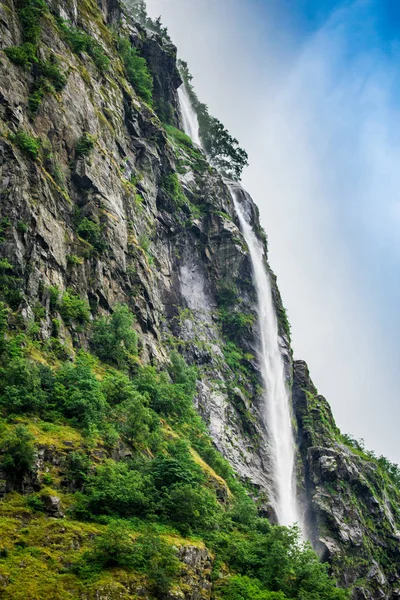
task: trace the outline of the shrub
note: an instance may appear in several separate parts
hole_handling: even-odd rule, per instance
[[[233,341],[239,341],[241,337],[249,333],[255,322],[255,315],[241,312],[234,312],[231,310],[223,308],[219,312],[219,316],[221,320],[224,334]]]
[[[52,60],[46,61],[40,61],[38,65],[38,69],[40,76],[50,81],[56,91],[61,91],[65,86],[67,82],[66,75],[62,72],[61,72],[58,60],[53,56]]]
[[[46,406],[48,397],[46,390],[43,388],[41,376],[43,368],[32,362],[20,357],[16,357],[9,362],[8,365],[0,370],[0,405],[7,414],[34,413],[38,413]]]
[[[196,487],[189,483],[180,483],[165,491],[160,504],[160,510],[185,536],[193,532],[203,532],[210,531],[218,527],[218,523],[222,515],[222,510],[216,499],[214,494],[206,488],[198,486]]]
[[[106,568],[120,567],[131,568],[135,566],[135,542],[128,524],[121,521],[112,521],[108,526],[106,531],[95,538],[92,548],[84,553],[77,569],[75,568],[81,576],[88,574],[94,571],[99,571]]]
[[[152,75],[149,71],[146,60],[140,56],[138,50],[132,47],[129,40],[125,38],[118,38],[118,46],[119,52],[126,70],[127,78],[139,96],[146,102],[151,105],[152,103],[153,81]]]
[[[124,305],[117,305],[114,310],[113,314],[109,317],[103,317],[99,319],[94,323],[93,332],[91,343],[93,350],[98,357],[105,361],[123,368],[127,367],[129,360],[129,355],[137,355],[137,335],[133,328],[135,319],[128,306]]]
[[[24,154],[33,160],[37,160],[38,159],[41,146],[40,140],[28,134],[23,130],[19,129],[12,137],[12,139]]]
[[[25,43],[20,46],[14,46],[3,49],[8,58],[15,64],[22,67],[26,67],[30,66],[38,60],[36,54],[36,48],[33,44]]]
[[[85,132],[79,139],[76,146],[76,155],[78,158],[87,156],[91,153],[94,148],[95,141],[93,137],[89,134]]]
[[[106,249],[106,244],[103,238],[103,233],[101,227],[96,223],[88,218],[84,217],[78,225],[77,230],[78,235],[92,245],[95,250],[100,253]]]
[[[18,425],[13,431],[6,434],[1,441],[0,453],[1,451],[0,465],[6,472],[10,476],[14,478],[20,478],[28,472],[32,470],[34,463],[35,454],[34,447],[32,442],[34,438],[24,426]]]
[[[275,592],[267,591],[258,580],[250,578],[246,576],[236,575],[224,580],[216,586],[220,594],[218,597],[224,600],[285,600],[286,596],[281,592]]]
[[[24,42],[27,42],[35,45],[39,42],[41,30],[40,20],[47,8],[46,2],[43,0],[17,0],[17,10],[19,19],[21,23]]]
[[[123,517],[131,517],[137,515],[144,515],[151,507],[154,494],[149,477],[143,475],[137,471],[131,470],[127,464],[109,459],[97,468],[96,473],[89,476],[84,491],[82,506],[77,510],[85,510],[97,515],[115,515]]]
[[[151,408],[164,416],[173,415],[181,417],[188,414],[192,407],[192,397],[188,395],[184,385],[174,384],[171,383],[165,373],[157,373],[156,369],[150,366],[146,366],[139,371],[135,378],[135,384],[140,392],[148,394]]]
[[[75,364],[68,363],[64,363],[56,374],[54,393],[54,399],[57,405],[65,416],[71,419],[78,427],[82,427],[90,431],[98,428],[102,426],[107,410],[107,402],[102,392],[101,385],[92,371],[91,366],[84,355],[80,354],[77,359]]]
[[[74,321],[84,324],[90,320],[91,312],[88,303],[84,300],[72,290],[68,289],[62,296],[59,306],[59,311],[65,323],[69,325]]]
[[[157,428],[158,422],[154,414],[146,405],[145,398],[138,392],[132,391],[127,399],[119,405],[115,412],[115,421],[116,427],[122,438],[126,443],[132,446],[147,444],[151,443],[150,433],[151,429]]]

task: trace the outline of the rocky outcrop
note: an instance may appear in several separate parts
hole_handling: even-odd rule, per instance
[[[362,452],[346,445],[336,426],[329,406],[325,399],[317,394],[305,363],[298,361],[294,367],[293,403],[298,423],[301,479],[305,483],[302,492],[309,537],[324,560],[328,560],[339,579],[340,584],[353,590],[352,595],[354,599],[368,600],[381,598],[390,599],[398,598],[397,583],[400,579],[400,518],[398,493],[391,482],[383,477],[374,461]]]

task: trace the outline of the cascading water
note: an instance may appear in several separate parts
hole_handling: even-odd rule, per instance
[[[286,383],[284,362],[279,342],[278,323],[274,305],[269,275],[264,260],[264,248],[256,236],[246,215],[246,211],[240,202],[240,194],[244,194],[245,200],[248,195],[241,187],[231,186],[231,192],[235,208],[239,219],[241,230],[249,249],[253,271],[253,277],[257,293],[258,313],[260,333],[259,357],[262,375],[265,387],[265,421],[269,434],[269,441],[274,483],[274,491],[272,500],[279,524],[288,526],[296,522],[301,524],[296,495],[296,485],[294,468],[295,462],[295,447],[291,417],[290,398]]]
[[[193,109],[192,104],[187,91],[185,84],[182,84],[180,88],[178,89],[178,93],[184,129],[185,133],[191,138],[194,144],[201,146],[201,141],[199,135],[199,126],[197,116]]]

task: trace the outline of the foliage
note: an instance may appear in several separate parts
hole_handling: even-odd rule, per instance
[[[94,352],[98,357],[105,361],[123,368],[128,367],[130,356],[137,355],[137,335],[133,328],[135,319],[128,306],[121,304],[116,306],[112,315],[108,317],[103,317],[96,320],[93,327],[93,332],[91,340],[91,345]]]
[[[236,575],[223,580],[221,581],[217,588],[219,592],[218,597],[224,600],[285,600],[286,596],[281,592],[274,592],[266,591],[260,582],[256,579],[240,575]]]
[[[12,135],[12,140],[19,148],[24,154],[33,160],[37,160],[38,159],[41,146],[41,142],[38,138],[31,136],[21,129],[19,129],[16,133]]]
[[[32,470],[34,464],[35,452],[33,442],[33,437],[24,425],[17,425],[13,430],[0,437],[0,467],[14,479],[21,478],[23,475]]]
[[[100,225],[97,223],[85,217],[81,220],[80,220],[77,226],[77,233],[81,238],[85,240],[100,254],[105,251],[107,245],[104,239],[104,234]]]
[[[180,208],[187,201],[183,193],[182,189],[177,173],[174,172],[164,176],[161,182],[161,186],[162,188],[172,200],[176,208]]]
[[[37,62],[36,52],[36,48],[33,44],[25,43],[19,46],[12,46],[4,49],[5,53],[12,62],[18,66],[25,67],[31,66],[33,62]]]
[[[104,51],[102,46],[91,36],[82,30],[74,27],[61,19],[59,19],[59,26],[64,37],[73,52],[78,55],[85,52],[89,55],[100,72],[103,73],[107,72],[110,66],[110,60]]]
[[[42,0],[17,0],[16,4],[17,12],[21,27],[23,42],[22,46],[14,46],[5,49],[5,52],[10,60],[19,66],[25,67],[37,62],[37,49],[40,38],[41,30],[41,18],[47,9],[46,1]]]
[[[131,470],[128,464],[107,459],[103,464],[98,466],[95,473],[88,476],[81,504],[77,508],[78,512],[86,513],[115,515],[121,517],[128,517],[144,515],[151,510],[151,481],[149,477],[136,470]]]
[[[45,380],[45,367],[36,364],[22,357],[15,357],[10,360],[7,365],[0,368],[0,407],[8,414],[37,413],[45,406],[47,399],[46,389],[42,384],[42,376]]]
[[[53,396],[56,404],[65,416],[73,421],[78,427],[82,427],[90,431],[100,427],[104,421],[107,410],[107,404],[106,399],[102,391],[101,384],[95,376],[92,370],[90,362],[84,354],[80,354],[77,359],[75,365],[67,362],[57,371],[55,382]]]
[[[127,77],[129,81],[139,96],[150,105],[152,104],[153,82],[152,76],[148,68],[146,60],[140,56],[138,49],[132,47],[128,39],[120,37],[118,40],[118,49],[126,71]]]
[[[200,102],[191,82],[192,78],[187,65],[184,61],[180,61],[179,66],[182,77],[193,107],[197,115],[199,124],[199,134],[204,149],[212,165],[218,169],[222,174],[231,179],[239,180],[244,167],[248,165],[248,156],[245,150],[240,147],[237,139],[230,135],[230,134],[219,120],[209,114],[208,107],[204,104]]]
[[[93,137],[89,134],[86,131],[79,139],[76,145],[76,150],[75,148],[76,156],[79,158],[88,156],[94,148],[95,141]]]
[[[223,332],[228,338],[234,341],[238,341],[243,336],[248,335],[255,322],[255,316],[252,314],[245,313],[229,310],[224,308],[219,311],[220,319],[222,323]]]
[[[67,325],[71,325],[75,321],[81,324],[89,322],[91,314],[88,303],[77,294],[72,289],[68,289],[62,296],[59,304],[58,309],[64,321]]]
[[[213,555],[216,599],[301,600],[341,600],[347,597],[335,584],[310,548],[302,543],[296,531],[274,526],[258,515],[257,508],[242,485],[235,478],[231,468],[213,446],[203,423],[192,407],[198,373],[176,352],[172,352],[168,366],[162,370],[138,364],[127,375],[110,367],[84,352],[79,352],[74,362],[69,360],[51,368],[25,358],[21,339],[7,339],[8,312],[0,306],[0,331],[2,339],[0,394],[3,415],[10,420],[17,405],[20,418],[36,417],[29,422],[43,446],[67,448],[52,433],[65,427],[64,420],[71,424],[64,439],[71,445],[57,467],[52,462],[49,473],[41,475],[41,482],[56,485],[57,495],[67,488],[70,510],[62,524],[67,536],[72,514],[80,519],[78,534],[80,552],[73,550],[75,541],[67,538],[59,556],[58,569],[72,571],[80,584],[94,586],[108,571],[111,578],[119,570],[128,569],[142,577],[151,595],[162,599],[178,580],[181,567],[170,541],[160,536],[160,531],[199,535]],[[32,468],[32,441],[28,431],[23,432],[7,423],[0,437],[2,466],[8,463],[7,479],[16,465],[21,477]],[[46,521],[43,488],[27,498],[23,508],[41,520],[38,529],[44,529]],[[116,339],[125,337],[126,329],[119,320],[113,327],[111,317],[105,321],[108,333],[120,332]],[[53,308],[59,306],[62,297],[57,287],[47,291]],[[84,441],[74,442],[74,427],[92,434]],[[54,542],[45,541],[46,553],[61,544],[59,535]],[[130,313],[123,309],[123,321],[132,324]],[[83,527],[90,527],[86,542],[82,540]],[[42,306],[34,306],[38,319],[43,315]],[[42,425],[38,417],[47,419]]]

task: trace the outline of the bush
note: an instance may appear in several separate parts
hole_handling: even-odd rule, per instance
[[[78,158],[87,156],[91,153],[94,148],[95,141],[93,137],[89,134],[85,132],[79,139],[76,146],[76,155]]]
[[[93,246],[93,247],[98,253],[102,253],[107,247],[101,227],[96,223],[88,218],[84,217],[78,225],[77,230],[77,234],[83,239]]]
[[[160,538],[152,529],[148,529],[145,533],[137,538],[134,550],[134,566],[140,571],[144,572],[148,577],[150,584],[150,590],[155,597],[161,600],[168,596],[172,585],[176,580],[180,572],[181,566],[177,558],[176,553],[172,547]]]
[[[37,160],[38,159],[41,146],[40,140],[28,134],[24,131],[20,129],[11,138],[24,154],[33,160]]]
[[[185,535],[195,532],[209,532],[217,528],[222,515],[222,510],[216,499],[214,494],[206,488],[198,486],[194,488],[192,484],[186,483],[174,485],[171,489],[166,490],[161,501],[159,510]]]
[[[65,86],[67,82],[67,79],[65,74],[61,72],[58,60],[56,58],[52,58],[52,60],[48,61],[40,61],[38,65],[38,69],[40,76],[48,80],[53,85],[55,90],[60,92]]]
[[[34,438],[24,426],[18,425],[13,431],[6,434],[1,440],[0,453],[1,451],[0,465],[10,477],[17,479],[22,477],[27,473],[33,469],[35,454],[35,450],[32,442]]]
[[[128,306],[120,304],[116,306],[111,317],[103,317],[97,320],[94,324],[91,345],[94,352],[100,359],[123,368],[127,367],[129,363],[129,356],[137,354],[137,335],[133,328],[135,319]]]
[[[96,473],[89,476],[84,491],[84,497],[78,511],[84,511],[98,515],[115,515],[123,517],[142,516],[151,509],[154,495],[150,479],[137,471],[131,470],[127,464],[108,460],[97,468]]]
[[[0,405],[7,414],[39,413],[47,404],[48,398],[48,394],[46,390],[42,385],[42,376],[46,368],[20,357],[16,357],[9,362],[8,365],[0,370]]]
[[[71,482],[77,487],[82,487],[86,483],[90,468],[91,464],[90,458],[88,455],[78,451],[74,451],[68,455],[66,464],[67,470],[67,479]]]
[[[68,289],[62,296],[58,309],[65,323],[69,326],[74,320],[81,324],[87,323],[90,319],[91,314],[88,303],[84,300],[72,290]]]
[[[152,104],[153,82],[152,76],[148,68],[146,60],[140,56],[137,49],[132,47],[129,40],[125,38],[119,38],[118,43],[118,49],[126,70],[127,78],[139,96],[146,102],[151,105]]]
[[[40,21],[42,16],[47,9],[46,1],[42,0],[17,0],[17,11],[19,19],[21,23],[24,43],[26,42],[37,45],[40,39],[41,27]]]
[[[36,54],[36,48],[33,44],[25,43],[20,46],[14,46],[3,49],[8,58],[15,64],[22,67],[27,67],[38,61]]]
[[[56,374],[54,392],[54,399],[56,404],[67,418],[72,419],[76,426],[85,428],[90,431],[102,427],[107,411],[108,406],[105,398],[102,392],[101,385],[92,371],[90,363],[83,354],[79,354],[75,364],[65,363],[63,365]]]
[[[192,408],[192,397],[188,395],[185,386],[177,384],[175,385],[171,383],[165,373],[158,373],[153,367],[147,366],[139,370],[135,378],[135,384],[140,392],[148,394],[151,408],[164,416],[174,415],[180,417],[188,414]]]
[[[77,230],[77,234],[83,239],[93,246],[93,247],[98,253],[102,253],[107,247],[106,243],[104,240],[104,234],[100,226],[96,223],[88,218],[84,217],[78,225]]]
[[[237,575],[223,581],[216,586],[219,591],[218,598],[225,600],[285,600],[287,597],[281,592],[275,592],[267,591],[258,580],[243,576]]]

